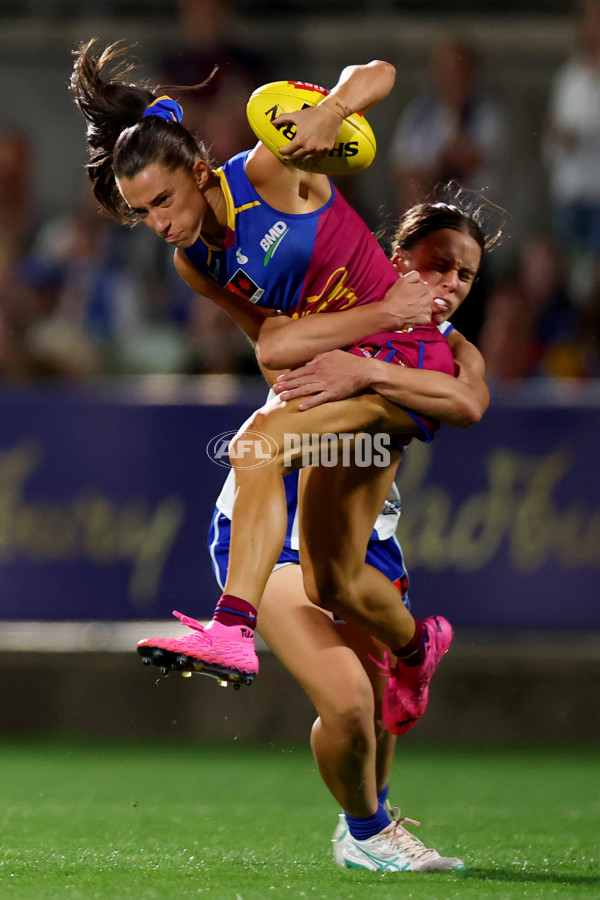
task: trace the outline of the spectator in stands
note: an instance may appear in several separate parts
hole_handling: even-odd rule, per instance
[[[401,115],[392,137],[391,154],[392,174],[397,184],[399,207],[403,210],[431,192],[437,184],[456,179],[462,186],[475,190],[485,189],[488,196],[494,196],[499,178],[499,165],[503,152],[505,127],[497,104],[482,96],[478,83],[480,61],[476,49],[461,38],[448,36],[435,45],[431,55],[431,70],[434,82],[432,89],[412,100]]]
[[[189,130],[200,134],[213,160],[219,164],[256,142],[247,121],[245,110],[248,97],[257,86],[274,79],[269,65],[249,48],[242,45],[236,38],[236,16],[231,0],[178,0],[178,13],[181,37],[179,46],[172,47],[157,63],[158,80],[166,85],[190,86],[207,82],[203,89],[178,94]],[[187,358],[184,369],[192,374],[257,372],[254,355],[250,346],[225,313],[211,304],[205,303],[178,278],[166,278],[168,314],[177,323],[185,337]]]
[[[179,98],[189,130],[200,133],[208,151],[215,162],[221,164],[238,152],[252,145],[254,138],[246,119],[245,108],[249,96],[256,87],[272,79],[264,59],[239,43],[235,37],[235,13],[230,0],[177,0],[182,44],[169,52],[158,62],[159,78],[165,85],[189,86],[208,82],[200,91],[183,92]]]
[[[550,192],[555,211],[556,232],[568,253],[570,289],[576,302],[584,306],[596,292],[600,254],[600,0],[581,0],[577,7],[576,31],[577,47],[555,74],[550,96],[544,148],[550,179]]]
[[[23,275],[22,260],[33,229],[33,192],[30,142],[27,135],[19,128],[7,124],[0,126],[0,379],[5,382],[16,383],[25,382],[47,372],[45,365],[36,355],[28,341],[29,329],[47,310],[46,298],[31,289]]]
[[[41,227],[21,265],[27,283],[37,298],[38,314],[27,325],[27,345],[44,364],[45,373],[80,378],[102,374],[235,373],[246,370],[257,371],[251,347],[228,317],[210,317],[212,307],[171,275],[170,261],[147,253],[146,233],[139,229],[124,231],[98,212],[90,194],[86,193],[81,203],[72,212],[52,218]]]
[[[134,234],[118,234],[112,223],[100,214],[86,193],[80,204],[70,212],[51,218],[40,228],[22,265],[27,282],[40,298],[44,298],[42,315],[29,326],[28,341],[38,355],[43,356],[59,375],[81,377],[119,370],[118,341],[123,338],[132,339],[140,326],[144,315],[143,288],[132,270]]]
[[[3,217],[0,221],[0,380],[4,382],[17,383],[28,381],[34,376],[36,368],[28,350],[26,339],[28,329],[40,314],[37,297],[20,276],[20,267],[21,253],[15,236]]]
[[[0,215],[4,223],[9,223],[11,232],[16,242],[22,249],[30,234],[33,224],[33,199],[31,154],[31,146],[27,135],[19,128],[9,125],[0,126]]]
[[[512,269],[490,294],[486,318],[481,332],[480,347],[486,361],[486,374],[488,378],[519,379],[532,376],[549,377],[581,377],[591,374],[591,358],[582,345],[579,315],[569,297],[564,259],[552,236],[540,233],[524,243],[519,257]]]
[[[391,145],[391,174],[396,184],[399,211],[408,208],[424,196],[431,195],[436,186],[455,179],[461,186],[476,191],[485,190],[487,198],[497,197],[501,190],[500,181],[505,148],[506,127],[503,116],[497,104],[482,94],[478,79],[480,64],[479,54],[472,45],[460,37],[449,35],[440,40],[432,49],[430,63],[433,84],[431,90],[414,98],[404,110],[393,133]],[[487,261],[482,268],[472,292],[473,302],[459,312],[454,324],[471,342],[478,343],[490,284],[490,274]]]

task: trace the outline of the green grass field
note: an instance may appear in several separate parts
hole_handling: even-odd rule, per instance
[[[143,744],[48,743],[42,741],[0,744],[0,796],[2,831],[0,858],[0,897],[4,900],[109,900],[209,897],[213,900],[264,900],[268,898],[447,900],[451,898],[600,898],[600,754],[589,751],[477,751],[417,749],[398,753],[390,798],[408,815],[423,820],[418,836],[444,853],[460,855],[467,863],[467,872],[446,874],[382,874],[338,869],[332,863],[329,844],[338,810],[321,783],[308,751],[273,747],[250,750],[234,743],[223,750]]]

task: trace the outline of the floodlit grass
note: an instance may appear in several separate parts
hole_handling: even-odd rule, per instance
[[[600,812],[600,755],[589,751],[436,751],[414,747],[398,754],[392,782],[392,798],[409,815],[424,821],[418,836],[448,855],[460,855],[468,865],[465,874],[386,874],[339,870],[331,861],[329,845],[338,810],[321,783],[308,751],[270,747],[253,750],[234,744],[220,750],[189,747],[74,743],[40,743],[0,744],[0,897],[4,900],[174,900],[209,897],[213,900],[264,900],[268,898],[447,900],[454,898],[600,898],[599,832]]]

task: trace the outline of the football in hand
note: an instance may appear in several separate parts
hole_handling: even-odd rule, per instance
[[[249,99],[247,106],[248,121],[257,138],[279,158],[283,160],[279,151],[292,140],[297,129],[293,123],[273,125],[273,120],[285,113],[292,113],[307,107],[314,107],[330,93],[324,88],[306,82],[288,81],[270,82],[255,90]],[[310,170],[329,175],[337,175],[353,173],[368,167],[374,159],[376,150],[376,140],[372,129],[364,115],[356,112],[343,119],[336,143],[328,155]]]

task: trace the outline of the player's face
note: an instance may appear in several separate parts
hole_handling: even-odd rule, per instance
[[[452,316],[469,293],[480,265],[482,253],[479,244],[468,234],[449,229],[441,229],[428,235],[418,244],[408,252],[397,252],[392,259],[397,270],[403,274],[412,270],[418,271],[422,278],[432,289],[433,310],[432,315],[435,322],[439,324]]]
[[[203,229],[208,207],[206,200],[195,173],[191,173],[183,168],[171,170],[162,165],[153,163],[132,177],[120,177],[116,182],[125,200],[141,221],[160,237],[177,247],[184,248],[191,246],[198,238]]]

